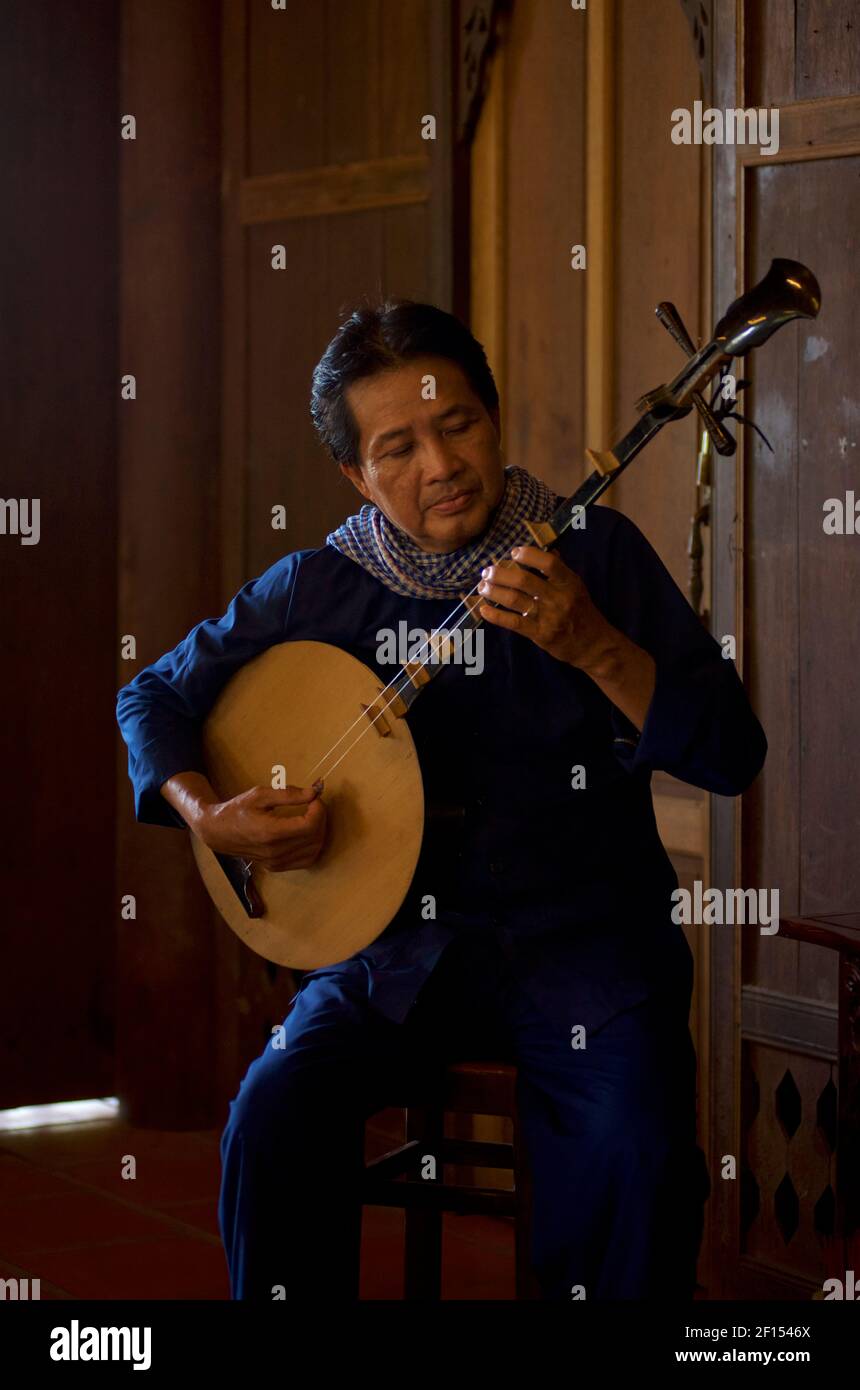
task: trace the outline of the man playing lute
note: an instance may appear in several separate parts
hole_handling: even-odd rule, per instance
[[[500,568],[527,521],[546,520],[562,500],[535,477],[502,461],[499,399],[483,349],[457,319],[429,305],[398,301],[356,311],[339,329],[314,372],[311,417],[331,456],[367,501],[319,547],[290,553],[238,592],[222,619],[205,622],[118,693],[118,709],[139,821],[189,827],[209,849],[285,873],[313,865],[326,841],[325,789],[254,787],[223,801],[206,777],[199,730],[225,684],[243,664],[278,642],[309,639],[341,646],[390,681],[394,671],[378,661],[381,632],[440,628],[459,598],[480,580],[484,644],[481,674],[469,679],[452,664],[437,675],[408,714],[429,800],[457,808],[454,832],[430,835],[404,905],[379,938],[347,960],[304,974],[279,1035],[251,1065],[231,1106],[221,1146],[223,1169],[219,1214],[234,1298],[355,1299],[358,1287],[364,1123],[374,1111],[418,1097],[449,1061],[494,1057],[517,1065],[519,1112],[533,1180],[533,1262],[545,1299],[691,1298],[709,1183],[696,1135],[696,1059],[688,1026],[693,956],[670,911],[677,879],[657,834],[649,785],[655,768],[719,795],[739,795],[762,767],[767,745],[733,665],[706,631],[641,533],[622,513],[596,506],[549,551],[525,544]]]

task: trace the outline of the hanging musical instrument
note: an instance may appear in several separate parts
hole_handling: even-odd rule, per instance
[[[273,769],[282,766],[295,786],[324,780],[328,819],[326,844],[312,867],[274,873],[246,860],[215,854],[195,835],[191,839],[200,874],[223,919],[250,948],[273,962],[305,971],[338,962],[367,947],[388,926],[407,894],[421,853],[424,831],[424,790],[416,750],[405,716],[423,688],[445,663],[453,632],[481,625],[477,581],[442,626],[427,638],[427,658],[408,662],[383,689],[372,669],[330,643],[284,641],[248,662],[226,685],[204,725],[203,742],[208,777],[225,800],[257,785],[272,785]],[[732,454],[736,443],[702,393],[707,384],[792,319],[817,317],[821,294],[813,272],[799,262],[776,258],[762,281],[731,304],[706,344],[696,351],[674,306],[662,302],[656,313],[689,358],[673,380],[644,395],[636,404],[642,418],[610,449],[585,451],[594,471],[545,522],[527,522],[523,541],[548,551],[582,512],[595,503],[663,427],[697,409],[718,453]]]

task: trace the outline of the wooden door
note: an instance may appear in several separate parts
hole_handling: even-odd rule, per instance
[[[860,899],[860,788],[856,774],[856,646],[860,592],[860,535],[826,535],[823,524],[826,500],[859,488],[860,406],[856,384],[860,339],[857,287],[860,211],[860,16],[853,0],[717,0],[713,8],[714,107],[779,110],[779,151],[728,145],[714,146],[714,303],[721,307],[764,274],[773,256],[799,258],[818,274],[824,303],[818,321],[787,327],[742,367],[754,385],[742,404],[767,434],[774,453],[747,429],[733,470],[721,469],[716,479],[713,552],[714,634],[735,633],[745,681],[770,743],[764,774],[738,803],[714,797],[712,857],[714,885],[777,889],[782,914],[856,910]],[[712,1091],[710,1164],[714,1187],[710,1208],[713,1263],[707,1277],[711,1297],[807,1297],[822,1285],[824,1244],[833,1221],[836,1012],[836,959],[819,949],[747,928],[712,928]],[[738,1179],[720,1178],[725,1155],[738,1158]]]

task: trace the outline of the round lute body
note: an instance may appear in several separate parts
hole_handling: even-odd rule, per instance
[[[327,838],[320,856],[310,868],[273,873],[253,864],[253,888],[263,907],[261,916],[251,917],[217,857],[195,835],[191,838],[197,865],[209,893],[224,920],[252,950],[278,964],[306,971],[342,961],[371,943],[391,921],[407,894],[421,851],[424,821],[424,795],[421,771],[411,733],[404,718],[364,711],[380,699],[380,678],[362,663],[335,646],[306,640],[278,644],[244,666],[225,687],[204,725],[203,738],[207,775],[220,796],[226,800],[254,786],[272,786],[277,768],[284,767],[286,784],[304,787],[324,775],[323,800],[328,811]]]

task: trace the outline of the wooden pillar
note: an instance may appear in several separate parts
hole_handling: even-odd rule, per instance
[[[585,441],[590,448],[611,448],[613,433],[613,323],[615,280],[615,145],[617,120],[615,35],[616,21],[614,0],[600,0],[589,8],[587,17],[585,166],[586,170],[586,239],[587,255],[585,331]],[[589,466],[583,465],[583,478],[589,471]]]
[[[218,611],[217,492],[219,440],[219,245],[220,7],[209,0],[187,0],[182,6],[123,0],[119,118],[134,117],[135,139],[120,139],[120,337],[117,379],[132,374],[137,397],[118,406],[119,575],[118,684],[122,684],[183,637],[195,622]],[[193,867],[186,831],[135,825],[122,744],[118,781],[118,896],[135,895],[136,920],[118,920],[117,1087],[131,1122],[165,1128],[189,1128],[216,1123],[213,1077],[217,1027],[213,989],[215,938],[210,907]],[[128,633],[136,638],[136,660],[119,658],[120,639]]]

